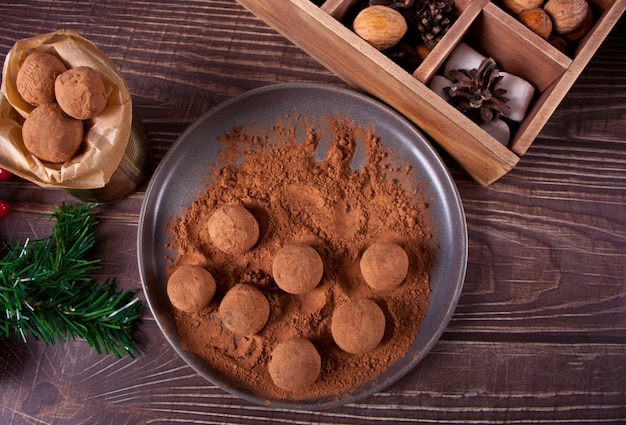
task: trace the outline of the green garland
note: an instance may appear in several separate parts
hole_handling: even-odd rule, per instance
[[[101,285],[88,276],[99,268],[100,260],[88,258],[89,251],[95,246],[95,228],[98,223],[93,212],[94,205],[64,205],[54,208],[54,212],[43,216],[56,219],[51,235],[39,240],[27,240],[23,243],[5,243],[6,254],[0,261],[0,336],[8,337],[12,329],[26,341],[26,334],[30,333],[36,340],[42,340],[48,345],[83,338],[100,353],[113,354],[118,357],[128,354],[132,357],[140,353],[132,337],[134,327],[138,322],[142,304],[133,291],[117,291],[114,280],[107,280]]]

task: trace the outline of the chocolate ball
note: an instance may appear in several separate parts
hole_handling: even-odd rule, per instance
[[[85,66],[80,66],[67,70],[56,78],[55,87],[56,99],[62,109],[69,115],[77,119],[86,120],[98,115],[106,106],[108,100],[108,96],[102,79],[100,75],[95,69]]]
[[[321,369],[321,358],[313,343],[307,339],[302,337],[297,337],[279,343],[273,350],[268,366],[268,371],[274,384],[283,389],[289,391],[295,391],[303,389],[313,384],[319,376]]]
[[[196,313],[206,308],[212,300],[216,291],[216,283],[211,273],[202,267],[195,265],[183,265],[176,270],[169,278],[167,284],[167,293],[171,303],[176,308],[182,311],[190,313]]]
[[[393,243],[381,242],[372,244],[363,254],[360,263],[360,269],[363,277],[368,285],[375,290],[391,290],[396,288],[400,285],[407,275],[409,264],[408,256],[402,247]]]
[[[315,288],[319,283],[322,277],[324,269],[322,259],[316,250],[308,245],[301,243],[295,243],[284,247],[280,249],[274,258],[272,269],[272,273],[277,285],[283,290],[292,294],[303,294],[308,292]]]
[[[27,150],[41,160],[52,163],[62,163],[72,158],[80,148],[83,138],[83,122],[70,117],[62,111],[57,103],[46,103],[36,107],[25,120],[22,129],[22,136],[24,144]]]
[[[343,350],[352,354],[362,354],[370,351],[376,347],[381,341],[384,335],[386,323],[385,315],[381,309],[374,301],[367,299],[354,299],[338,306],[333,313],[331,324],[331,334],[336,344]]]
[[[259,226],[254,216],[244,207],[240,205],[224,205],[215,210],[208,220],[208,229],[210,238],[217,248],[226,253],[233,254],[240,254],[249,251],[257,242],[259,235]]]
[[[16,78],[16,87],[18,92],[25,101],[32,105],[37,106],[46,103],[52,103],[55,99],[55,79],[68,69],[59,58],[49,53],[35,51],[28,56],[26,58],[18,71]]]
[[[270,312],[270,306],[268,301],[261,291],[251,285],[245,284],[237,284],[226,293],[219,306],[219,315],[225,326],[235,334],[243,336],[249,336],[257,333],[266,325]]]

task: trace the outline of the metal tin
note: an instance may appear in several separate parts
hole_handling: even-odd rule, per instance
[[[121,160],[108,183],[103,188],[89,189],[65,189],[69,194],[78,199],[85,202],[100,203],[112,203],[123,199],[133,193],[143,182],[146,176],[146,167],[148,163],[149,153],[149,147],[147,138],[141,121],[133,113],[133,118],[131,130],[127,147]]]

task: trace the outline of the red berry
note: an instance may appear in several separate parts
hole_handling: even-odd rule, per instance
[[[0,168],[0,181],[6,181],[10,180],[13,176],[13,174],[7,170]]]
[[[6,217],[10,212],[10,206],[8,202],[4,200],[0,200],[0,219]]]

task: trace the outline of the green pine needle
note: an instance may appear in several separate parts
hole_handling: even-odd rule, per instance
[[[89,258],[89,252],[95,245],[96,239],[95,228],[98,223],[93,212],[94,205],[64,205],[44,216],[56,219],[51,235],[39,240],[27,240],[23,243],[5,243],[6,255],[0,261],[0,335],[8,336],[13,329],[25,340],[28,333],[47,344],[63,343],[67,341],[83,338],[100,353],[111,353],[118,357],[128,354],[132,357],[140,353],[132,337],[136,325],[140,320],[139,314],[143,306],[133,291],[117,291],[114,280],[107,280],[102,285],[90,278],[90,274],[99,269],[99,260]]]

